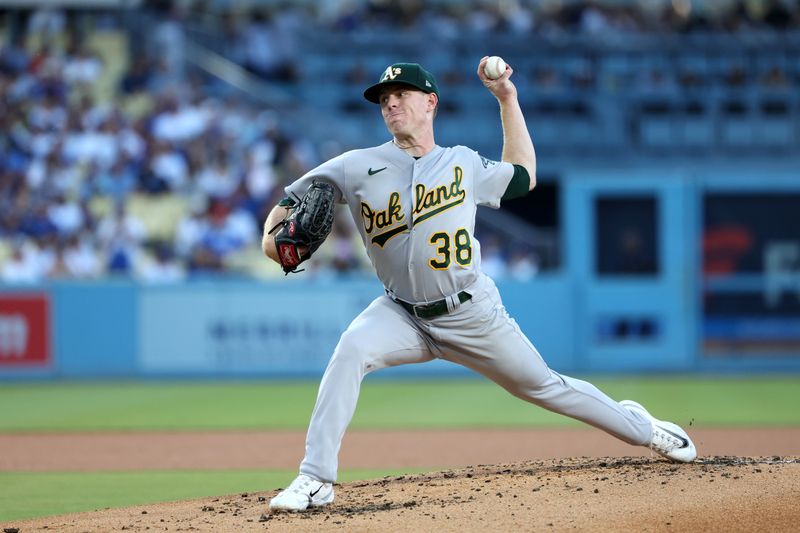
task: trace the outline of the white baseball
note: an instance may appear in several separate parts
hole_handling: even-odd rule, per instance
[[[484,68],[484,72],[488,78],[492,79],[496,79],[500,77],[505,73],[506,69],[506,63],[501,57],[497,56],[492,56],[487,59]]]

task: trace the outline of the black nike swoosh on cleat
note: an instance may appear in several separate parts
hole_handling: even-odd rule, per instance
[[[660,429],[668,433],[681,441],[684,444],[680,447],[683,448],[690,446],[688,440],[683,437],[682,436],[663,427],[660,427]]]
[[[312,497],[312,498],[321,490],[322,486],[319,486],[317,490],[309,493],[310,497]]]
[[[384,170],[389,167],[382,167],[384,168],[379,168],[381,169],[374,170],[371,168],[368,169],[368,174],[371,176],[380,172]]]

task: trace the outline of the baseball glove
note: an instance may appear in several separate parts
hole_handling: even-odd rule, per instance
[[[332,230],[334,211],[334,187],[328,183],[315,181],[307,191],[296,208],[292,210],[289,216],[269,231],[270,234],[277,230],[275,237],[275,242],[280,262],[285,274],[298,272],[297,267],[314,253],[324,241]]]

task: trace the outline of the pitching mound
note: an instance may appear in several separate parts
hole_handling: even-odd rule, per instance
[[[267,514],[267,502],[277,491],[141,506],[33,520],[12,524],[21,531],[236,531],[381,531],[552,531],[569,530],[642,531],[795,531],[800,519],[800,457],[751,458],[720,456],[702,458],[693,464],[677,465],[655,458],[568,459],[473,467],[420,475],[411,475],[337,485],[335,502],[331,506],[301,514]]]

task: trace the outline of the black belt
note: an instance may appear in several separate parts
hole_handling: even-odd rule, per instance
[[[402,300],[393,298],[393,300],[404,308],[409,313],[419,318],[433,318],[444,314],[448,312],[447,303],[447,299],[443,299],[438,301],[426,304],[416,305],[411,304]],[[465,291],[461,291],[457,296],[460,303],[464,303],[473,297]]]

